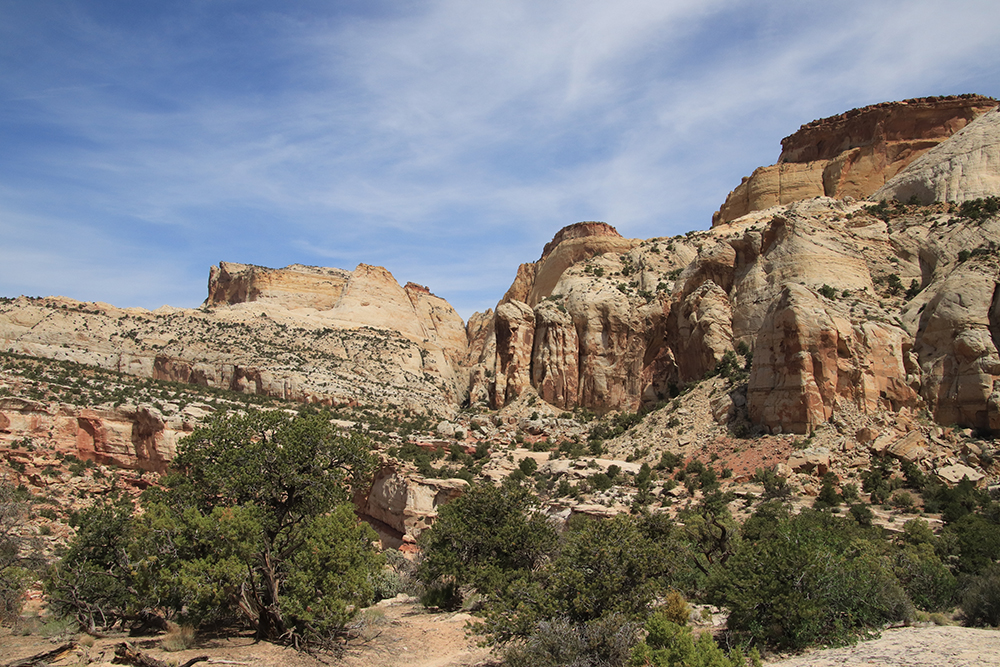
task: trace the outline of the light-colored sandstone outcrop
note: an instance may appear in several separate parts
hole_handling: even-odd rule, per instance
[[[30,438],[47,442],[57,451],[74,456],[82,460],[124,468],[163,473],[175,454],[178,441],[194,429],[197,422],[205,413],[193,405],[188,411],[167,417],[151,406],[122,406],[111,409],[93,409],[14,398],[0,399],[0,425],[7,425],[1,430],[21,438]]]
[[[426,479],[413,474],[408,474],[393,465],[386,465],[376,473],[371,487],[368,493],[358,498],[356,502],[359,514],[364,517],[376,520],[376,528],[381,523],[397,533],[394,537],[404,543],[414,544],[422,531],[430,526],[437,515],[438,507],[460,496],[468,487],[468,482],[460,479]]]
[[[350,272],[341,269],[293,265],[280,269],[274,269],[252,265],[221,261],[218,266],[211,267],[208,286],[208,296],[205,302],[206,306],[230,305],[247,302],[271,302],[287,308],[305,307],[328,311],[337,303],[351,276]]]
[[[997,195],[1000,191],[1000,108],[986,113],[914,161],[877,191],[871,198],[907,201],[913,198],[925,204],[937,201],[960,202]]]
[[[776,432],[809,433],[818,425],[830,419],[840,400],[848,401],[861,410],[894,409],[913,405],[919,400],[916,392],[907,384],[903,353],[904,332],[896,327],[866,323],[853,324],[845,314],[818,294],[800,285],[788,284],[779,299],[774,302],[757,337],[748,393],[750,418]]]
[[[464,398],[468,380],[463,366],[468,348],[464,322],[447,302],[412,282],[402,288],[385,268],[361,265],[354,271],[298,266],[274,269],[223,262],[211,271],[208,299],[202,309],[118,309],[105,304],[87,304],[59,297],[17,300],[0,305],[0,349],[54,359],[75,361],[138,376],[189,383],[306,402],[389,402],[417,409],[448,412]]]
[[[795,133],[782,140],[782,152],[776,165],[759,168],[731,192],[713,219],[713,225],[722,224],[752,212],[817,196],[863,198],[872,194],[916,159],[978,117],[996,106],[996,99],[969,95],[938,98],[923,98],[874,105],[805,124]]]
[[[470,402],[487,399],[490,406],[501,407],[531,388],[552,405],[566,409],[581,405],[602,412],[613,409],[636,409],[647,394],[653,401],[666,394],[668,382],[675,382],[670,353],[663,345],[671,280],[667,274],[680,267],[681,257],[690,259],[697,253],[682,239],[641,241],[624,239],[605,223],[578,223],[561,230],[545,248],[538,263],[522,265],[514,282],[495,312],[491,325],[476,324],[476,341],[470,341]]]

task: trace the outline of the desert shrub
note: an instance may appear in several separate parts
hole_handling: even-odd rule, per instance
[[[915,463],[905,460],[901,460],[901,467],[903,474],[906,488],[914,490],[919,492],[923,489],[927,482],[926,476]]]
[[[955,523],[968,514],[976,512],[989,505],[989,497],[966,478],[958,484],[953,487],[938,483],[928,481],[925,485],[922,492],[925,510],[929,512],[940,512],[946,523]]]
[[[958,216],[968,218],[974,220],[980,220],[991,216],[997,213],[1000,208],[1000,197],[993,196],[989,197],[963,201],[959,208]]]
[[[683,578],[686,555],[678,540],[680,533],[666,517],[619,515],[611,519],[599,520],[580,517],[571,521],[550,559],[534,571],[526,571],[501,594],[486,603],[484,614],[484,622],[480,629],[490,643],[502,645],[525,642],[542,623],[562,620],[578,628],[587,627],[612,615],[619,615],[628,620],[637,620],[644,617],[652,600],[667,590],[669,583]]]
[[[613,485],[613,480],[605,473],[599,472],[592,475],[588,478],[593,488],[598,491],[605,491],[610,489]]]
[[[957,590],[957,581],[950,570],[940,556],[944,545],[942,539],[934,534],[927,521],[920,519],[913,519],[904,523],[902,535],[898,539],[898,549],[894,554],[895,562],[894,567],[897,578],[917,607],[924,610],[934,612],[951,608],[955,601]]]
[[[664,553],[663,548],[644,534],[636,520],[629,515],[619,515],[610,519],[587,520],[567,533],[558,553],[545,573],[546,588],[556,600],[561,612],[574,621],[587,622],[610,612],[618,612],[630,617],[642,614],[652,600],[662,589],[662,577],[676,565],[671,554]]]
[[[137,613],[144,605],[133,592],[138,588],[138,582],[130,553],[134,528],[133,516],[134,508],[130,498],[114,495],[71,517],[70,524],[76,528],[76,533],[63,556],[46,574],[45,586],[49,597],[49,608],[58,616],[72,618],[84,629],[92,631],[99,627],[108,627]]]
[[[739,530],[728,509],[728,503],[733,499],[734,495],[716,490],[706,494],[698,505],[679,514],[684,526],[683,530],[691,555],[691,563],[703,574],[707,575],[713,567],[725,564],[734,551],[738,542]]]
[[[729,609],[728,628],[737,638],[780,648],[795,649],[818,643],[843,643],[856,635],[876,632],[884,623],[908,619],[912,614],[912,605],[896,579],[885,557],[885,545],[851,521],[823,512],[807,511],[799,515],[783,517],[776,513],[744,533],[744,540],[724,568],[715,569],[709,583],[710,600]]]
[[[849,511],[853,519],[862,527],[871,527],[873,524],[874,514],[868,505],[861,503],[856,503],[851,506]]]
[[[508,584],[533,569],[555,545],[556,534],[543,515],[535,511],[539,504],[538,498],[527,489],[511,484],[496,487],[486,484],[472,487],[460,497],[442,507],[432,528],[420,535],[424,556],[418,571],[419,578],[430,590],[441,582],[453,582],[457,587],[469,586],[488,598],[502,595]]]
[[[452,577],[443,576],[426,585],[420,597],[421,604],[426,608],[456,609],[462,605],[462,596],[460,587]]]
[[[373,592],[373,597],[377,600],[393,598],[398,594],[406,592],[406,586],[400,574],[393,569],[386,568],[381,570],[374,572],[369,577]]]
[[[661,612],[666,619],[679,625],[686,625],[690,617],[690,608],[682,595],[676,591],[671,591],[667,596]]]
[[[538,470],[538,464],[533,457],[525,457],[520,461],[519,466],[520,471],[526,476],[531,476]]]
[[[691,629],[673,622],[664,614],[658,612],[649,617],[645,625],[647,637],[633,649],[631,664],[637,666],[669,667],[745,667],[747,661],[741,649],[737,647],[728,655],[718,646],[710,633],[704,632],[695,637]],[[757,666],[761,665],[759,654],[753,652],[750,663]]]
[[[773,469],[764,469],[758,468],[752,478],[754,482],[761,484],[764,488],[763,499],[775,499],[786,498],[791,495],[791,489],[785,477],[779,476]]]
[[[173,652],[185,650],[193,646],[195,638],[195,629],[189,625],[179,625],[172,623],[168,623],[166,633],[160,641],[160,646],[165,650],[169,652]]]
[[[665,451],[661,453],[660,461],[657,463],[656,468],[662,470],[672,471],[682,463],[682,458],[673,452]]]
[[[837,491],[835,487],[836,476],[832,473],[828,473],[824,476],[822,486],[812,506],[818,509],[838,507],[843,499]]]
[[[904,512],[909,512],[913,511],[915,504],[913,496],[908,492],[904,490],[897,490],[892,495],[890,499],[890,504],[897,509]]]
[[[836,289],[832,287],[825,283],[818,291],[821,295],[828,299],[832,300],[836,298],[838,293]]]
[[[575,623],[563,618],[540,621],[534,632],[522,642],[513,643],[503,652],[506,667],[617,667],[627,664],[630,652],[637,639],[639,624],[630,621],[620,614],[612,614],[586,623]]]
[[[955,558],[955,572],[971,575],[978,575],[993,563],[1000,552],[1000,525],[981,515],[969,513],[946,527],[942,535],[943,540],[940,549]]]
[[[20,613],[24,599],[23,595],[27,587],[35,578],[33,571],[41,564],[38,555],[38,550],[34,549],[30,539],[22,536],[21,531],[29,515],[29,505],[14,487],[5,480],[0,479],[0,624],[9,623],[15,620]]]
[[[962,617],[965,624],[971,626],[1000,626],[1000,564],[995,563],[980,575],[973,577],[963,591],[961,599]]]

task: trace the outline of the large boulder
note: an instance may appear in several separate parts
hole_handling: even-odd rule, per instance
[[[431,526],[440,506],[460,496],[468,487],[468,482],[460,479],[428,479],[407,473],[392,465],[386,465],[376,473],[369,491],[354,501],[361,516],[375,521],[375,527],[385,533],[386,526],[395,533],[394,537],[403,543],[414,544],[422,531]]]

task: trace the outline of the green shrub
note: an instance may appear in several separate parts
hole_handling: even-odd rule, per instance
[[[896,579],[884,555],[884,545],[871,538],[853,522],[827,513],[808,511],[792,517],[774,516],[756,530],[756,539],[745,538],[724,567],[714,570],[709,584],[710,600],[729,609],[728,628],[740,639],[785,649],[797,649],[820,643],[844,643],[856,635],[877,632],[883,624],[912,618],[912,605]]]
[[[563,618],[540,621],[534,632],[523,641],[512,644],[503,652],[506,667],[561,667],[569,665],[583,666],[598,665],[612,667],[625,665],[638,634],[639,625],[618,614],[609,615],[586,623],[575,623]]]
[[[520,471],[526,476],[531,476],[538,470],[538,464],[534,458],[527,457],[520,460],[519,467]]]
[[[418,576],[429,589],[443,581],[471,587],[488,598],[501,595],[510,582],[531,571],[555,545],[556,534],[543,515],[535,510],[539,505],[539,499],[527,489],[509,484],[500,487],[485,484],[472,487],[460,497],[442,507],[433,526],[421,535],[424,557],[419,567]]]
[[[633,649],[630,663],[635,666],[670,667],[745,667],[747,661],[741,649],[737,647],[728,656],[716,643],[710,632],[703,632],[695,638],[691,629],[670,621],[665,614],[657,612],[646,621],[647,638]],[[761,663],[759,655],[755,650],[750,659],[751,664],[758,667]]]
[[[961,603],[963,622],[967,625],[972,626],[991,627],[1000,626],[1000,564],[994,564],[982,574],[971,579],[962,594]]]
[[[931,612],[943,611],[951,608],[954,604],[957,586],[955,578],[949,570],[940,560],[930,543],[921,544],[905,544],[894,554],[895,558],[893,569],[898,580],[912,601],[916,608]]]
[[[836,298],[838,293],[836,289],[832,287],[825,283],[818,291],[821,295],[828,299],[832,300]]]
[[[979,575],[994,562],[1000,550],[1000,525],[981,515],[969,513],[946,527],[943,533],[945,543],[941,548],[947,548],[952,556],[957,556],[956,571],[967,575]]]
[[[190,625],[242,622],[253,628],[259,638],[280,641],[329,643],[358,607],[371,603],[374,595],[372,576],[383,569],[383,559],[372,548],[373,530],[357,521],[348,498],[359,485],[367,484],[375,464],[369,441],[358,433],[342,434],[323,415],[290,416],[283,412],[249,410],[241,415],[217,415],[181,441],[174,464],[179,473],[166,478],[163,489],[151,489],[142,496],[142,514],[133,518],[131,504],[125,500],[95,506],[74,520],[79,529],[64,558],[52,571],[47,585],[56,610],[77,618],[88,628],[108,625],[141,609],[158,608]]]
[[[676,591],[671,591],[667,596],[661,612],[667,620],[680,625],[686,625],[690,617],[690,608],[682,595]]]

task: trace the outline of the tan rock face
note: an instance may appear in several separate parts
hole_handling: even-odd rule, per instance
[[[533,308],[543,299],[551,295],[566,269],[577,263],[598,255],[613,252],[626,252],[636,245],[635,242],[625,239],[612,227],[606,223],[592,222],[575,223],[561,230],[543,249],[542,257],[537,263],[526,302]]]
[[[879,105],[810,124],[785,141],[775,180],[756,178],[744,184],[761,203],[806,198],[678,237],[626,240],[606,223],[576,223],[558,232],[536,262],[523,264],[497,308],[463,322],[445,301],[412,282],[402,288],[386,269],[361,264],[353,271],[296,266],[276,270],[224,263],[212,270],[206,307],[197,311],[165,308],[152,313],[56,298],[0,301],[0,346],[6,350],[91,364],[127,373],[312,402],[378,401],[449,415],[464,401],[499,408],[516,400],[523,406],[538,397],[559,409],[630,410],[666,399],[676,388],[699,382],[728,352],[754,352],[748,394],[738,390],[753,420],[772,430],[809,432],[847,405],[862,412],[927,407],[939,422],[1000,431],[1000,216],[970,221],[949,206],[869,208],[862,203],[816,195],[866,193],[918,153],[938,145],[906,173],[930,192],[988,193],[1000,128],[992,99],[967,97]],[[84,448],[115,439],[85,416],[73,423]],[[160,430],[136,417],[136,442],[147,443],[146,460],[158,460]],[[744,410],[731,399],[713,403],[713,417],[723,423]]]
[[[82,460],[131,469],[164,473],[175,453],[178,441],[194,429],[194,419],[185,419],[181,416],[167,418],[149,406],[124,406],[114,409],[83,409],[12,398],[0,399],[0,423],[7,423],[6,430],[27,437],[35,437],[53,442],[57,450],[77,457]]]
[[[817,196],[863,198],[872,194],[917,158],[997,105],[996,100],[978,95],[940,98],[924,98],[875,105],[809,123],[782,141],[782,152],[776,165],[759,168],[732,191],[713,219],[713,225],[725,223],[752,212]]]
[[[579,342],[576,328],[571,317],[566,310],[551,302],[545,302],[534,308],[535,324],[534,339],[532,355],[532,373],[531,382],[542,399],[555,406],[571,409],[577,405],[579,394]]]
[[[670,271],[680,266],[680,257],[691,258],[696,253],[684,241],[669,242],[678,255],[668,251],[667,241],[644,249],[639,241],[625,239],[605,223],[581,223],[562,229],[546,247],[538,263],[520,266],[516,280],[495,313],[491,327],[476,324],[477,341],[471,344],[470,402],[488,397],[491,407],[501,407],[530,388],[556,407],[567,409],[580,405],[599,411],[637,408],[645,395],[654,400],[666,393],[669,379],[677,377],[669,350],[663,347]],[[529,301],[521,301],[513,296],[525,296]]]
[[[937,421],[943,424],[957,424],[995,431],[999,416],[995,389],[1000,381],[1000,358],[998,354],[997,317],[997,274],[982,271],[983,265],[960,266],[938,284],[934,294],[924,305],[919,321],[914,347],[923,373],[924,396]]]
[[[835,324],[817,297],[807,289],[797,285],[789,285],[768,314],[757,340],[748,392],[751,419],[775,430],[798,433],[808,433],[819,423],[826,421],[832,413],[838,378],[838,332]]]
[[[535,319],[532,310],[528,305],[518,301],[510,301],[498,305],[494,321],[496,354],[496,379],[494,393],[494,404],[500,406],[505,405],[519,396],[531,383],[531,357],[534,340]]]
[[[468,482],[460,479],[428,479],[404,473],[393,466],[384,466],[375,476],[369,492],[355,500],[360,515],[383,524],[396,533],[395,537],[403,543],[415,543],[421,532],[430,526],[437,515],[437,511],[440,506],[460,496],[468,488]]]
[[[247,302],[265,301],[274,302],[288,308],[307,307],[323,310],[331,309],[338,301],[351,276],[350,272],[338,269],[293,265],[280,270],[238,263],[220,262],[219,267],[211,267],[208,286],[207,306],[229,305]]]
[[[0,345],[4,349],[54,359],[65,359],[131,374],[308,402],[392,402],[407,407],[447,412],[464,399],[468,381],[464,365],[468,348],[464,322],[449,304],[418,284],[401,287],[385,268],[361,265],[354,272],[296,265],[277,270],[224,262],[211,270],[208,299],[201,310],[164,308],[154,312],[83,303],[57,297],[40,300],[21,299],[0,305]]]
[[[1000,191],[1000,110],[996,109],[984,114],[959,131],[948,140],[943,142],[915,160],[904,170],[889,181],[874,194],[872,198],[907,201],[914,197],[925,204],[937,201],[963,202],[969,200],[997,195]]]

